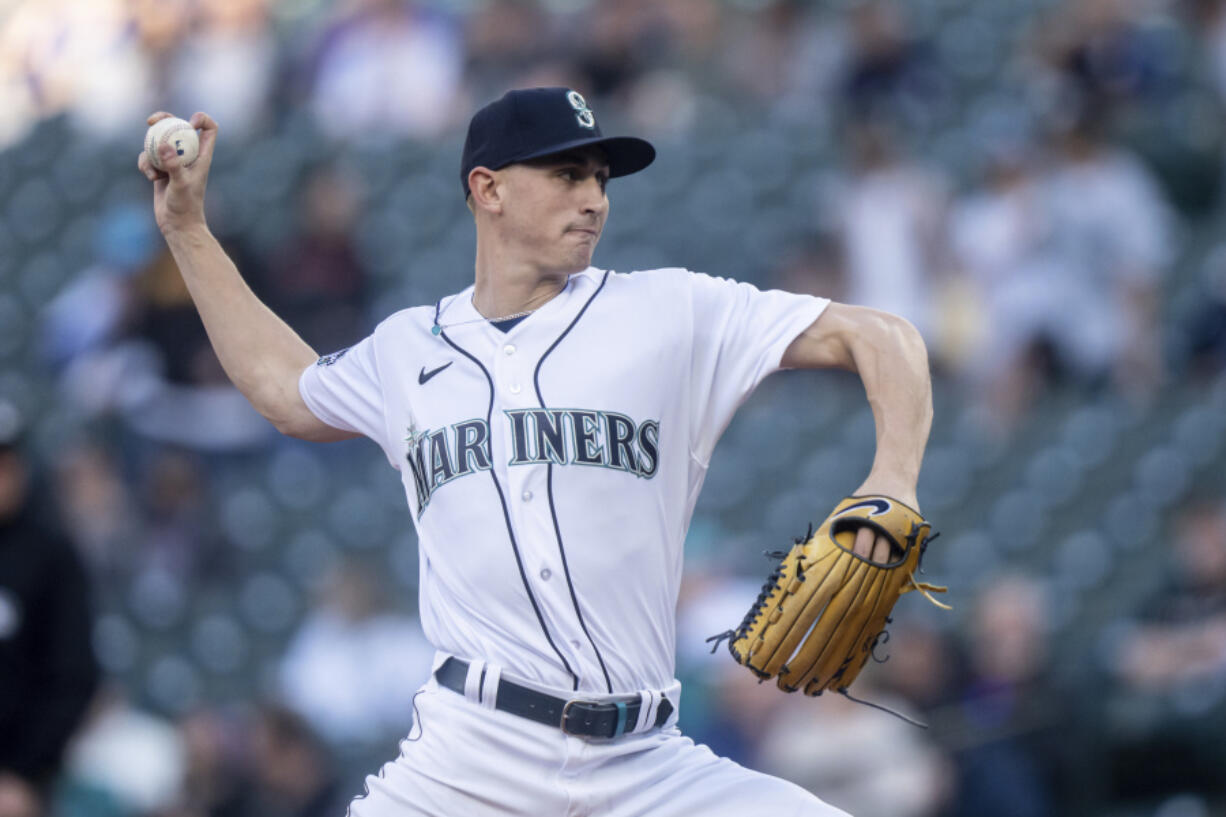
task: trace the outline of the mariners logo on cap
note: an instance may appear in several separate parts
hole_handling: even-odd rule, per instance
[[[583,128],[594,129],[596,125],[595,119],[593,111],[589,108],[583,96],[576,91],[570,90],[566,96],[570,104],[577,112],[576,117],[578,122]]]

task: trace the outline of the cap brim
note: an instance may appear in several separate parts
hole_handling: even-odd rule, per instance
[[[619,177],[629,175],[644,169],[652,163],[656,156],[655,148],[646,140],[635,137],[592,137],[563,143],[511,159],[505,165],[537,159],[579,148],[594,145],[603,148],[608,160],[610,177]]]

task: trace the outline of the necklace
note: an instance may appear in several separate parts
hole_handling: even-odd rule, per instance
[[[444,329],[464,325],[483,322],[495,323],[528,316],[541,308],[544,304],[530,309],[495,318],[480,317],[446,324],[440,323],[440,318],[454,302],[455,297],[443,308],[441,298],[436,304],[434,322],[430,332],[437,337]],[[569,286],[570,280],[569,277],[562,289],[563,293]]]
[[[488,318],[482,317],[446,324],[440,324],[439,321],[440,314],[436,306],[436,313],[434,325],[431,329],[432,334],[438,336],[444,328],[448,328],[486,321],[492,323],[496,323],[526,316],[535,312],[539,307],[496,318]]]

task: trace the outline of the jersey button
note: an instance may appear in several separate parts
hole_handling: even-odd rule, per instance
[[[540,571],[540,576],[542,580],[548,581],[551,577],[552,573],[549,568],[545,568]]]
[[[517,348],[512,344],[507,344],[504,348],[504,353],[509,356],[514,354]]]
[[[521,391],[521,386],[518,384],[512,384],[508,387],[511,394],[519,394]]]
[[[526,502],[531,501],[534,495],[531,490],[525,490],[521,496],[523,501]]]

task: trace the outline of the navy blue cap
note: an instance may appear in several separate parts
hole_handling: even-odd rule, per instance
[[[464,196],[469,195],[468,176],[473,168],[481,166],[494,170],[513,164],[589,145],[599,145],[606,153],[611,177],[625,176],[644,169],[655,159],[656,151],[648,141],[634,137],[605,137],[582,95],[564,86],[513,90],[479,110],[471,119],[464,147],[461,165],[461,180]]]

